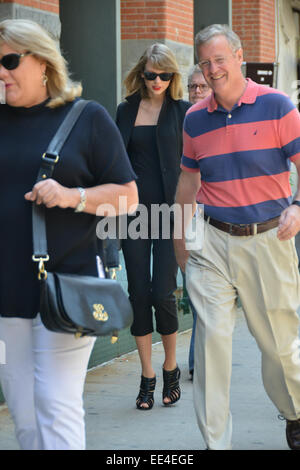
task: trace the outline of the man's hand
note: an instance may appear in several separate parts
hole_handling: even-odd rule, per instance
[[[176,260],[179,267],[182,271],[183,272],[185,272],[185,268],[189,255],[189,251],[185,249],[185,244],[184,240],[178,239],[174,239],[173,241],[174,245]]]
[[[300,229],[300,207],[296,205],[291,205],[283,211],[280,217],[277,235],[278,239],[282,241],[290,240],[292,238],[297,234]]]
[[[176,259],[179,266],[182,271],[185,272],[185,267],[189,256],[189,252],[186,248],[185,241],[185,230],[191,221],[194,213],[196,204],[196,196],[201,184],[201,180],[200,173],[182,171],[180,175],[177,187],[175,200],[176,206],[179,210],[174,212],[175,217],[174,230],[174,240],[173,238]]]

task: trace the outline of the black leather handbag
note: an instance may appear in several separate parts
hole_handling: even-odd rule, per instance
[[[47,244],[45,216],[45,206],[33,203],[32,210],[33,236],[33,261],[38,262],[39,269],[38,276],[40,283],[40,311],[41,319],[46,328],[52,331],[73,334],[77,337],[86,336],[101,336],[112,335],[112,343],[117,340],[119,331],[129,326],[133,318],[132,308],[127,295],[119,283],[115,280],[107,278],[102,278],[72,274],[64,274],[46,271],[45,264],[49,259]],[[50,143],[46,152],[42,157],[42,162],[36,182],[43,180],[52,176],[55,165],[59,158],[59,152],[78,118],[88,101],[78,99],[73,106]]]

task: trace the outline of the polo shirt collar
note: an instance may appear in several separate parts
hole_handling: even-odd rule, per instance
[[[233,107],[239,106],[243,103],[247,104],[251,104],[255,103],[257,97],[258,91],[258,84],[253,81],[249,78],[246,78],[247,84],[246,88],[243,94],[236,105]],[[208,104],[207,111],[211,113],[217,110],[219,105],[216,100],[213,92],[210,96],[210,99]]]

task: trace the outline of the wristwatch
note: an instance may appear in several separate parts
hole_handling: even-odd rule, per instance
[[[75,211],[76,212],[81,212],[85,209],[86,203],[86,194],[85,189],[84,189],[80,187],[77,188],[80,193],[80,201],[78,205],[76,206]]]
[[[300,207],[300,201],[298,200],[294,200],[292,203],[292,205],[296,205]]]

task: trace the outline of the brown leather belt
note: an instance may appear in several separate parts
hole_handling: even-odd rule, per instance
[[[208,223],[217,228],[233,236],[249,236],[264,232],[278,226],[279,217],[274,218],[262,223],[244,224],[238,225],[240,224],[233,224],[222,222],[212,218],[205,214],[204,213],[204,218]]]

